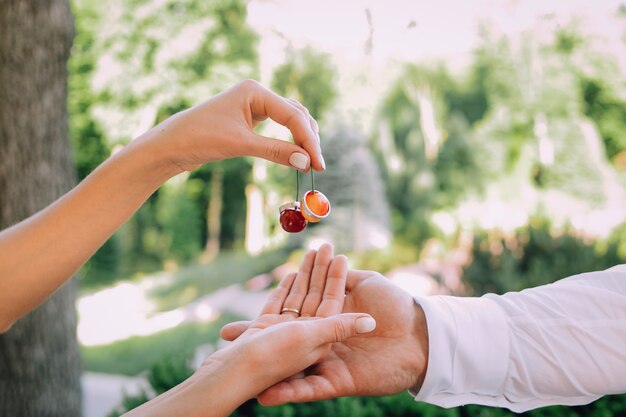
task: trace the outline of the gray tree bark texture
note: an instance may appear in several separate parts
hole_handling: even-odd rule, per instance
[[[76,180],[68,138],[67,105],[67,61],[73,37],[73,21],[68,0],[0,0],[0,229],[6,228],[39,211],[71,188]],[[80,357],[76,337],[75,284],[71,282],[58,291],[44,304],[17,322],[10,331],[0,337],[0,416],[14,417],[81,416]]]

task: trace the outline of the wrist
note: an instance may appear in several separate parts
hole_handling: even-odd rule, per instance
[[[171,151],[167,149],[164,142],[161,138],[157,138],[154,131],[150,130],[135,139],[120,152],[121,156],[127,156],[133,159],[136,166],[141,166],[145,172],[145,175],[161,184],[184,171],[182,168],[175,164],[171,155]]]
[[[236,349],[231,346],[218,351],[205,360],[201,367],[197,370],[191,378],[201,387],[203,391],[211,393],[211,398],[219,401],[219,408],[224,408],[224,412],[230,414],[241,404],[254,397],[266,387],[259,387],[259,376],[264,372],[259,372],[259,368],[255,366],[247,353]],[[217,407],[217,405],[212,405],[209,409]]]
[[[418,303],[414,302],[413,338],[414,342],[414,352],[410,356],[412,363],[413,374],[415,375],[414,383],[408,388],[412,390],[419,391],[424,382],[428,365],[429,353],[429,348],[428,331],[425,313],[422,307]]]

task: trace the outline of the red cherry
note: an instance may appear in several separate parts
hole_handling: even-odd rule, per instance
[[[281,206],[280,211],[280,222],[281,226],[286,232],[293,233],[297,233],[302,231],[307,227],[307,222],[301,212],[299,208],[299,202],[292,202]]]

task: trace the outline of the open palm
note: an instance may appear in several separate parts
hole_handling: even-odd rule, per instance
[[[366,271],[349,271],[346,288],[347,292],[343,312],[366,312],[377,320],[377,329],[368,335],[333,344],[329,353],[305,372],[297,375],[268,389],[259,395],[258,400],[265,405],[275,405],[291,402],[313,401],[351,395],[384,395],[396,393],[409,388],[421,385],[424,377],[428,352],[425,319],[421,308],[415,304],[411,296],[395,286],[378,273]]]

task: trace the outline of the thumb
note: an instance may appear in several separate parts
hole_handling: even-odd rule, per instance
[[[376,322],[374,318],[368,315],[361,313],[344,313],[321,319],[311,321],[312,333],[319,337],[320,345],[331,343],[342,342],[357,335],[372,332],[376,327]]]
[[[223,340],[228,341],[233,341],[239,337],[242,333],[246,331],[249,326],[251,322],[249,321],[238,321],[236,322],[228,323],[221,328],[220,332],[220,336]]]
[[[283,165],[295,168],[303,172],[307,171],[310,165],[310,157],[307,151],[300,147],[290,142],[255,134],[253,134],[249,151],[250,156],[256,156]]]

